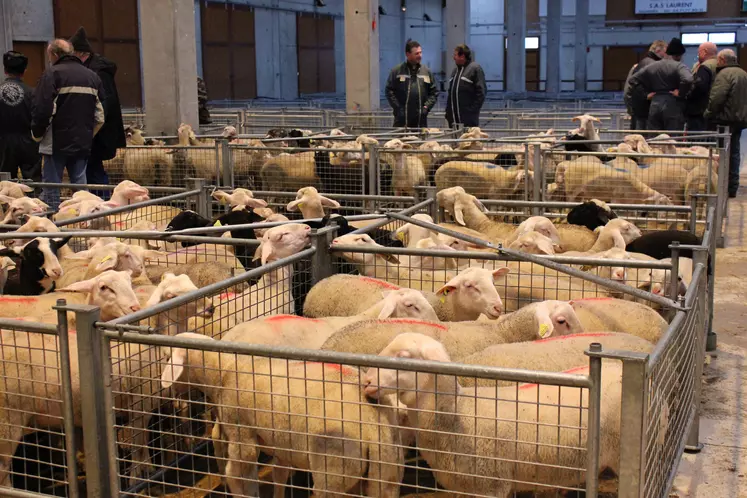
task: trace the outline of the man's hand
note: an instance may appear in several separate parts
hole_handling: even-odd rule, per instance
[[[671,94],[676,97],[679,97],[679,89],[674,89],[676,90],[670,91],[670,95]]]
[[[652,100],[652,99],[655,94],[655,92],[652,92],[647,95],[647,100]]]

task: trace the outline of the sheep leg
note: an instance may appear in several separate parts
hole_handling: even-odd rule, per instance
[[[259,455],[256,445],[252,441],[247,443],[233,442],[228,443],[227,448],[226,481],[231,492],[235,496],[248,496],[259,497],[259,484],[257,460]]]
[[[334,431],[325,436],[314,437],[311,442],[311,453],[309,457],[310,468],[314,484],[314,496],[327,497],[340,496],[359,482],[365,472],[363,445],[359,437],[355,440],[347,438],[345,434]]]
[[[400,491],[400,484],[402,480],[404,472],[404,468],[402,464],[398,464],[404,460],[404,453],[399,441],[393,442],[388,442],[382,441],[382,444],[374,443],[368,445],[368,480],[366,484],[366,496],[372,497],[391,498],[399,497]]]
[[[272,465],[272,479],[274,483],[274,487],[273,498],[284,498],[285,494],[285,487],[292,472],[290,468],[290,464],[281,461],[276,458],[269,464]]]
[[[7,487],[11,487],[10,477],[10,473],[12,465],[12,459],[23,435],[24,431],[24,427],[28,427],[30,417],[25,416],[21,413],[14,410],[9,412],[5,411],[4,416],[0,420],[8,418],[6,422],[0,422],[0,486]]]

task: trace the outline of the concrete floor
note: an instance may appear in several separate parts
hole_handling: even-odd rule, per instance
[[[703,377],[703,395],[701,403],[700,440],[704,445],[703,451],[695,455],[686,454],[681,461],[679,474],[675,480],[672,497],[733,498],[747,498],[747,371],[747,233],[747,166],[743,156],[741,189],[737,198],[729,201],[729,211],[725,248],[718,250],[715,287],[714,330],[718,335],[718,350],[708,358]],[[742,150],[747,152],[747,136],[743,136]]]

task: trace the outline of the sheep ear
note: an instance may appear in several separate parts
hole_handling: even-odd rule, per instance
[[[161,378],[161,384],[164,389],[168,389],[183,375],[186,358],[187,353],[185,349],[177,348],[172,350],[172,354],[168,364],[164,368]]]
[[[455,282],[455,279],[452,279],[438,290],[435,295],[444,296],[448,295],[448,293],[453,292],[457,287],[457,282]]]
[[[264,242],[261,247],[261,263],[265,265],[273,253],[273,245],[269,242]]]
[[[473,201],[476,206],[483,212],[488,212],[488,208],[481,202],[476,198],[474,198]]]
[[[94,269],[99,272],[103,272],[109,270],[113,270],[116,266],[118,260],[117,259],[116,255],[110,252],[110,253],[105,255],[99,262]]]
[[[143,259],[147,261],[158,259],[158,258],[167,256],[169,254],[166,252],[159,251],[153,250],[145,250],[143,253]]]
[[[549,302],[538,303],[535,312],[535,316],[538,326],[537,332],[540,339],[545,339],[551,336],[554,332],[554,328],[548,307]]]
[[[163,290],[162,286],[158,286],[154,291],[145,304],[146,307],[151,307],[161,302],[163,295]]]
[[[295,200],[290,202],[286,207],[287,211],[292,212],[294,212],[301,208],[302,206],[303,199],[297,199]]]
[[[553,245],[551,240],[547,238],[541,238],[537,243],[537,247],[545,254],[550,255],[554,255],[554,250]]]
[[[494,280],[498,278],[502,277],[506,275],[511,272],[510,268],[506,267],[502,267],[497,269],[492,272],[492,275]]]
[[[0,194],[0,204],[9,204],[15,199],[13,198],[3,194]]]
[[[81,292],[88,293],[92,291],[94,287],[95,283],[95,279],[88,280],[74,283],[67,286],[57,290],[61,291],[76,292]]]
[[[612,237],[614,242],[614,246],[615,248],[624,249],[626,248],[626,244],[624,239],[619,231],[615,230],[614,230],[612,234]]]
[[[321,196],[321,202],[322,206],[325,206],[333,208],[339,208],[340,206],[339,202],[336,201],[323,196]]]
[[[461,226],[466,226],[466,224],[464,220],[462,207],[457,203],[455,203],[454,206],[454,217],[458,224],[463,225]]]
[[[225,204],[229,202],[229,198],[230,196],[226,192],[219,190],[217,190],[212,193],[212,197],[217,200],[220,204]]]
[[[409,232],[410,225],[411,224],[407,223],[406,224],[397,229],[393,234],[393,239],[395,239],[400,240],[404,245],[405,239],[406,237]]]
[[[3,257],[0,267],[4,270],[8,270],[8,271],[12,270],[16,268],[16,266],[15,262],[11,259],[7,257]]]
[[[394,313],[396,309],[396,299],[389,299],[385,298],[383,307],[379,315],[378,314],[378,319],[385,319],[391,317]]]
[[[381,256],[388,262],[390,263],[399,265],[400,264],[400,260],[399,259],[396,255],[392,254],[382,254]]]
[[[11,248],[3,247],[0,250],[0,257],[7,257],[18,256],[21,252],[23,245]]]
[[[72,238],[72,236],[66,236],[68,237],[58,238],[52,239],[51,242],[55,244],[58,249],[66,245]]]
[[[244,204],[246,207],[254,209],[255,208],[266,208],[268,204],[267,203],[267,202],[261,199],[260,199],[251,198],[246,200]]]

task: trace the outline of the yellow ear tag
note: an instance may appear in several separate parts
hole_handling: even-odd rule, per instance
[[[227,201],[225,197],[219,197],[219,199],[218,200],[220,205],[224,205],[228,202]]]
[[[215,222],[214,227],[221,227],[222,225],[220,221],[219,220]]]
[[[444,304],[446,300],[446,296],[448,295],[449,291],[450,290],[446,289],[441,293],[440,301],[443,305]]]
[[[303,203],[300,203],[297,205],[300,210],[303,206]]]
[[[404,242],[405,236],[403,232],[399,232],[398,234],[397,232],[397,237],[400,241]]]
[[[110,255],[105,257],[100,261],[101,264],[102,262],[102,264],[111,259],[113,258]]]
[[[539,334],[541,338],[545,338],[550,333],[549,326],[546,324],[541,324],[539,328]]]

